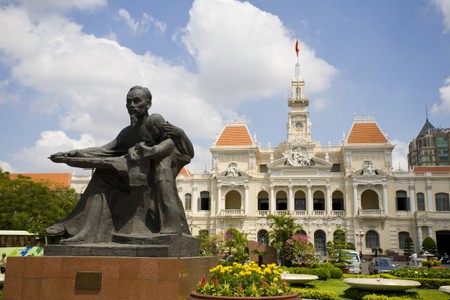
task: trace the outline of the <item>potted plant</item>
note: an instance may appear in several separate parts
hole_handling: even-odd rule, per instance
[[[195,290],[189,295],[188,300],[211,299],[259,299],[270,300],[274,299],[293,300],[300,300],[300,298],[281,277],[282,269],[274,264],[264,265],[259,266],[256,262],[251,261],[247,264],[243,264],[235,262],[230,265],[220,264],[210,270],[209,274],[204,276],[197,285]]]

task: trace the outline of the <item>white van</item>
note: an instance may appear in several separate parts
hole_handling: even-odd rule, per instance
[[[354,250],[350,250],[344,249],[346,250],[341,250],[345,252],[346,252],[346,256],[349,255],[347,256],[351,257],[346,264],[349,269],[349,273],[352,274],[360,274],[362,273],[361,260],[358,252]]]

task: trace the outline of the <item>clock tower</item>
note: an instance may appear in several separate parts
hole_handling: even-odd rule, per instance
[[[309,113],[307,110],[309,103],[309,99],[304,97],[304,87],[305,83],[303,79],[300,74],[300,64],[298,60],[295,66],[295,75],[292,81],[292,92],[290,97],[288,100],[288,106],[291,108],[288,114],[287,135],[287,141],[290,143],[294,143],[311,142],[311,124],[309,118]]]

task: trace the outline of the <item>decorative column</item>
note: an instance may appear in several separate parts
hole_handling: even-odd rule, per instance
[[[219,216],[221,212],[221,205],[222,199],[221,195],[222,185],[220,184],[218,184],[217,187],[218,188],[217,193],[216,210],[216,216]]]
[[[410,209],[411,213],[414,213],[416,210],[416,203],[415,194],[414,183],[410,184]]]
[[[288,188],[288,210],[291,214],[295,209],[294,204],[293,192],[293,188],[292,185],[289,185]]]
[[[423,227],[419,226],[418,225],[417,230],[418,241],[416,245],[416,249],[420,249],[420,247],[421,244],[423,240],[422,232],[422,228]],[[418,246],[419,248],[417,248]]]
[[[428,236],[429,237],[433,238],[434,240],[433,236],[433,233],[432,226],[427,226]]]
[[[435,211],[432,208],[432,203],[433,199],[432,192],[432,187],[431,183],[428,183],[428,181],[426,186],[427,192],[427,210],[431,212],[431,211]]]
[[[354,216],[355,218],[358,214],[358,200],[357,185],[358,184],[354,183],[353,188],[353,204]]]
[[[275,211],[275,200],[274,187],[272,186],[270,186],[270,196],[269,203],[270,201],[269,210],[272,215]]]
[[[197,189],[199,189],[195,186],[194,185],[193,190],[191,202],[191,206],[193,214],[194,213],[198,211],[199,206],[199,202]]]
[[[383,203],[384,213],[387,217],[388,213],[388,201],[387,188],[387,184],[384,183],[382,186],[383,188]]]
[[[331,185],[327,184],[326,189],[326,196],[325,194],[326,202],[326,213],[327,215],[331,215],[332,209],[332,203],[330,190],[330,186]]]
[[[312,190],[311,184],[310,186],[308,183],[307,190],[307,207],[308,215],[312,216],[313,207]]]
[[[244,215],[248,215],[248,195],[249,187],[247,182],[244,187],[245,190],[244,195]]]

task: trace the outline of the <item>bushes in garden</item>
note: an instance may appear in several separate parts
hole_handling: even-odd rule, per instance
[[[342,271],[338,268],[329,263],[325,263],[321,264],[316,264],[311,267],[284,267],[283,269],[287,271],[292,274],[304,274],[315,275],[319,277],[319,280],[326,280],[330,278],[337,279],[339,279],[343,277],[343,275]]]
[[[376,294],[372,291],[367,291],[354,288],[350,288],[344,291],[344,297],[349,299],[372,300],[416,300],[414,299],[420,300],[421,298],[419,294],[415,291],[388,292],[377,292]]]
[[[419,281],[421,284],[420,288],[437,289],[441,286],[446,285],[450,285],[450,270],[446,269],[439,269],[417,268],[403,268],[397,270],[391,271],[390,274],[398,277],[404,279],[409,279]]]
[[[295,288],[294,286],[294,289],[302,299],[307,299],[328,300],[333,300],[337,299],[337,294],[333,291],[328,291],[320,290],[316,288],[305,287],[299,288]]]

